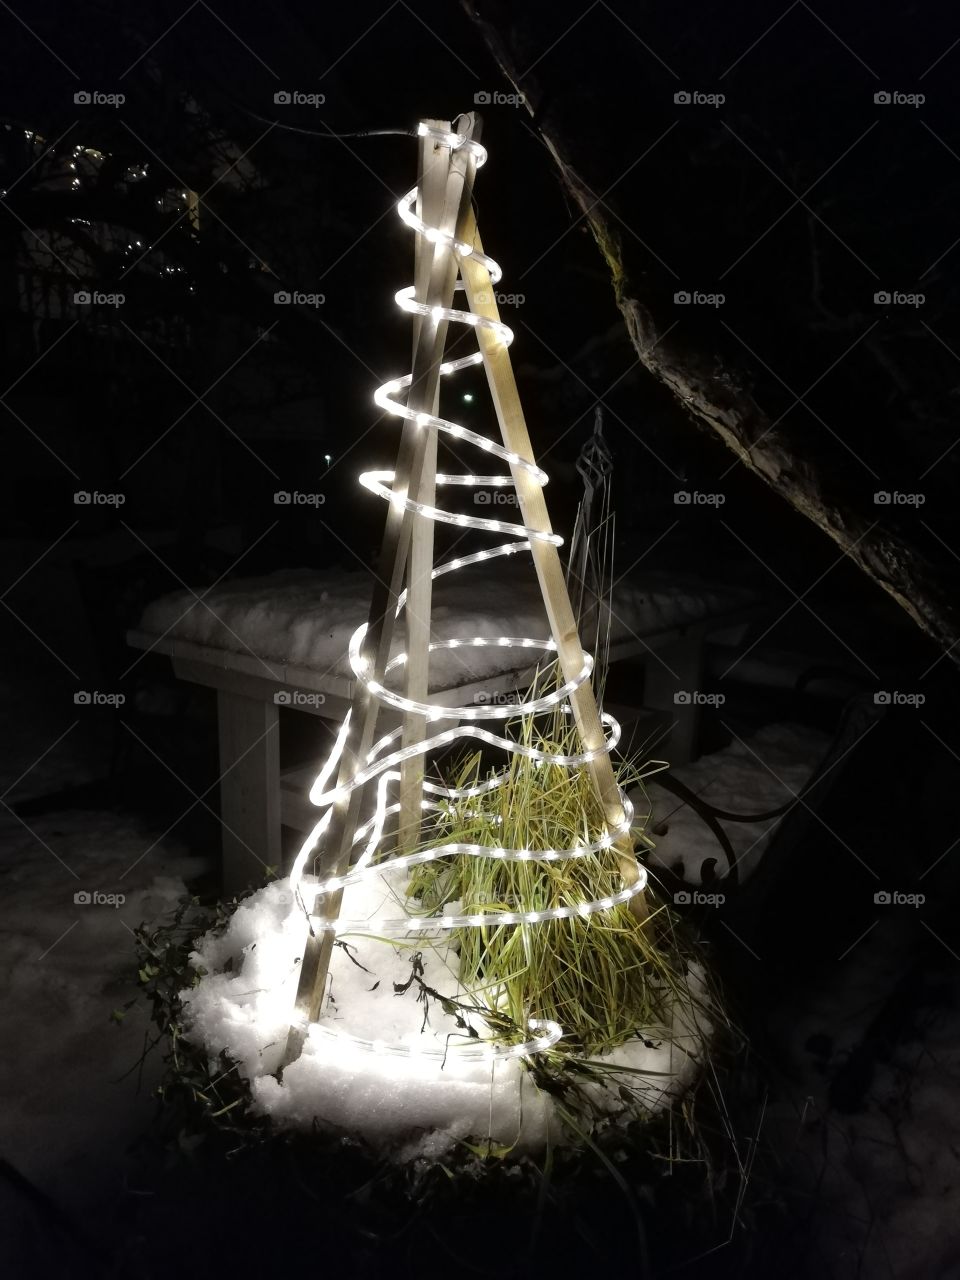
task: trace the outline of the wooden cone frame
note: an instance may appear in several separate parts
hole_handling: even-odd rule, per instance
[[[431,308],[451,308],[458,269],[471,312],[499,323],[493,283],[485,261],[471,202],[476,163],[468,147],[450,147],[429,136],[420,136],[417,215],[429,226],[438,226],[475,252],[462,256],[442,240],[432,241],[417,232],[415,299]],[[400,592],[407,581],[406,619],[407,631],[406,697],[424,703],[428,695],[433,523],[391,501],[361,657],[378,684],[384,680]],[[531,551],[561,673],[567,682],[575,681],[584,668],[585,659],[556,544],[531,538]],[[507,345],[485,326],[475,328],[505,449],[530,462],[535,462]],[[610,828],[623,825],[625,815],[590,678],[579,684],[569,699],[585,752],[596,752],[585,764]],[[333,929],[310,930],[301,966],[294,1021],[290,1029],[284,1066],[300,1056],[308,1025],[319,1016],[334,939]],[[433,506],[436,482],[437,432],[404,420],[392,492]],[[415,315],[413,371],[406,407],[428,414],[437,414],[440,372],[448,325],[447,319]],[[359,785],[333,804],[331,820],[316,853],[320,876],[342,876],[348,868],[365,787]],[[366,686],[358,680],[336,784],[345,788],[359,771],[373,744],[379,705]],[[422,758],[416,757],[402,764],[397,842],[401,850],[412,850],[419,842],[423,773]],[[523,468],[510,464],[523,525],[546,535],[552,532],[541,485]],[[635,886],[641,877],[629,832],[614,842],[625,886]],[[338,917],[343,891],[316,896],[315,913],[330,919]],[[406,746],[424,737],[424,718],[408,712],[404,716],[403,742]],[[471,112],[459,133],[470,141],[479,139],[479,119]],[[648,915],[642,888],[629,899],[632,912],[642,921]],[[449,133],[449,122],[430,120],[424,125]]]

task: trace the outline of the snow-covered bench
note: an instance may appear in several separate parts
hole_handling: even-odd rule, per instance
[[[348,638],[368,614],[371,581],[362,573],[285,571],[258,578],[232,580],[201,592],[178,591],[153,602],[127,638],[132,647],[170,656],[177,677],[217,690],[224,890],[230,893],[262,880],[265,868],[281,864],[280,825],[306,829],[315,819],[306,795],[317,768],[313,765],[281,775],[279,759],[279,710],[285,706],[340,721],[353,699],[354,683],[347,659]],[[704,642],[710,632],[743,630],[761,607],[752,592],[650,572],[615,584],[609,622],[611,663],[633,658],[643,663],[643,692],[627,705],[610,705],[614,714],[639,717],[642,709],[665,718],[663,739],[657,750],[677,763],[690,759],[695,751]],[[471,635],[550,635],[538,587],[529,565],[511,565],[505,570],[450,575],[435,583],[432,622],[434,639]],[[516,650],[468,647],[436,652],[431,661],[431,700],[464,703],[527,687],[532,669],[516,667]]]

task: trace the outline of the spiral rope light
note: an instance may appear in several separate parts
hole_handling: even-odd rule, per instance
[[[388,678],[407,664],[408,653],[399,653],[386,664],[382,680],[375,680],[363,652],[367,623],[352,634],[348,658],[356,680],[382,705],[410,716],[458,724],[401,747],[402,726],[378,739],[347,782],[334,783],[354,711],[347,712],[330,755],[313,784],[309,799],[322,813],[295,860],[289,884],[315,932],[369,932],[372,921],[335,918],[311,910],[301,890],[309,886],[308,898],[335,893],[387,870],[400,870],[454,855],[518,862],[557,863],[607,851],[629,834],[634,811],[624,791],[618,788],[624,818],[594,840],[567,848],[535,849],[448,842],[418,852],[377,860],[387,818],[402,807],[388,802],[389,787],[399,779],[398,765],[467,738],[537,762],[575,769],[616,748],[621,730],[613,716],[601,715],[605,739],[596,749],[574,753],[545,752],[479,726],[476,722],[514,720],[558,709],[570,715],[570,697],[592,675],[593,659],[585,654],[582,669],[550,693],[507,705],[440,704],[411,699],[387,687]],[[509,539],[485,550],[454,558],[432,569],[432,579],[494,559],[531,550],[537,540],[562,545],[561,537],[523,524],[450,512],[437,505],[423,503],[394,488],[395,471],[371,471],[358,477],[363,487],[421,519],[499,535]],[[374,921],[380,936],[441,935],[456,929],[534,925],[608,911],[644,890],[647,877],[641,866],[637,879],[613,894],[545,910],[402,916]],[[508,465],[542,488],[549,478],[536,463],[448,418],[408,408],[403,401],[414,375],[385,382],[374,394],[375,403],[394,417],[414,423],[417,430],[434,431]],[[355,1037],[313,1025],[320,1036],[376,1053],[413,1057],[448,1056],[471,1061],[522,1057],[546,1051],[560,1040],[562,1030],[556,1022],[530,1019],[530,1038],[519,1044],[472,1043],[447,1050],[434,1050]],[[334,808],[352,792],[376,781],[374,814],[356,828],[351,839],[360,856],[346,873],[321,879],[304,876],[307,864],[329,824]],[[485,267],[493,284],[502,278],[497,262],[438,226],[427,224],[414,212],[419,192],[415,186],[398,203],[400,220],[428,242],[448,247],[459,263],[471,256]],[[413,286],[399,290],[394,300],[405,313],[489,331],[497,341],[509,346],[515,335],[505,324],[465,310],[418,303]],[[443,640],[429,643],[429,651],[494,647],[548,655],[557,653],[554,640],[504,635]],[[481,784],[450,788],[425,780],[422,791],[437,798],[420,801],[425,812],[442,810],[438,800],[457,802],[500,788],[509,774],[506,768]],[[437,473],[436,487],[501,488],[515,485],[512,474]],[[466,135],[420,124],[418,133],[455,151],[465,148],[478,168],[486,161],[486,150]],[[439,364],[443,378],[484,361],[479,351]],[[394,617],[401,616],[408,596],[405,590],[398,597]],[[459,277],[454,290],[466,287]]]

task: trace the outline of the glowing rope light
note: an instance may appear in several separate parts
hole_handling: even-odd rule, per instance
[[[441,1064],[451,1058],[459,1061],[490,1062],[520,1058],[543,1052],[555,1045],[563,1035],[562,1027],[553,1020],[530,1019],[528,1025],[531,1030],[541,1030],[543,1034],[514,1045],[497,1045],[490,1042],[456,1045],[441,1049],[426,1048],[415,1042],[388,1044],[383,1041],[351,1036],[314,1023],[308,1033],[324,1040],[377,1054],[417,1060],[432,1060]]]
[[[502,861],[531,862],[554,862],[575,860],[607,849],[622,835],[629,831],[634,815],[633,805],[626,799],[624,819],[596,841],[586,842],[571,848],[543,850],[518,849],[461,842],[448,842],[414,853],[393,858],[389,862],[390,871],[402,870],[446,857],[457,855],[493,858]],[[367,866],[370,855],[371,841],[361,859],[352,870],[340,876],[330,877],[311,886],[316,893],[324,895],[335,892],[368,877]],[[371,829],[378,839],[385,817],[400,810],[399,804],[385,807],[381,798],[385,791],[384,780],[395,780],[400,774],[386,773],[382,779],[378,793],[378,807],[375,817],[358,829],[352,841],[357,845]],[[439,919],[412,916],[404,918],[418,932],[425,921],[431,925]],[[502,923],[507,922],[504,913],[484,917],[483,924],[490,920]],[[330,922],[325,926],[322,917],[317,917],[319,927],[341,927],[344,921]],[[544,919],[565,918],[564,914],[554,915],[552,909],[543,914]],[[424,809],[438,811],[440,806],[423,801]],[[355,924],[350,924],[350,932],[355,931]],[[623,901],[633,896],[631,891]]]
[[[435,916],[406,916],[376,921],[376,931],[381,934],[398,937],[411,935],[442,934],[449,931],[469,927],[495,928],[527,924],[539,924],[566,919],[585,918],[628,902],[646,887],[646,878],[642,873],[638,881],[613,894],[594,900],[585,900],[574,905],[521,912],[503,911]],[[333,919],[313,915],[310,920],[319,931],[341,934],[368,933],[372,927],[369,919]],[[485,856],[496,856],[495,850],[490,847],[481,847]],[[530,861],[537,860],[531,852]]]
[[[554,863],[582,858],[612,848],[630,829],[635,810],[620,788],[621,819],[608,824],[602,837],[573,847],[543,850],[451,842],[373,865],[387,817],[400,812],[400,804],[387,804],[388,785],[401,777],[395,766],[462,739],[474,739],[532,760],[537,766],[552,764],[573,769],[615,749],[621,728],[610,714],[600,716],[607,735],[599,746],[577,753],[545,752],[481,728],[472,721],[516,719],[559,708],[570,715],[570,696],[590,677],[594,659],[585,653],[583,669],[553,692],[510,705],[445,704],[412,700],[372,678],[362,651],[367,624],[354,631],[349,643],[349,661],[356,680],[385,706],[432,721],[447,720],[458,724],[399,748],[402,726],[381,737],[345,784],[330,785],[347,740],[350,714],[344,719],[330,755],[310,790],[310,801],[325,811],[297,854],[290,883],[313,928],[336,934],[369,932],[373,921],[328,917],[322,910],[323,899],[388,868],[394,872],[456,854],[504,861]],[[374,403],[392,415],[451,437],[509,465],[513,474],[436,474],[436,486],[499,488],[513,485],[518,472],[528,485],[543,487],[549,478],[536,463],[450,419],[408,408],[400,398],[412,385],[412,374],[385,382],[374,394]],[[376,932],[390,936],[441,934],[460,928],[496,929],[592,916],[627,902],[646,887],[647,873],[639,866],[637,879],[614,894],[550,909],[376,918]],[[562,545],[562,538],[524,524],[451,513],[395,490],[394,471],[371,471],[359,476],[362,485],[387,501],[424,519],[505,535],[512,541],[453,559],[432,569],[432,578],[501,556],[531,550],[536,541]],[[375,813],[353,832],[352,846],[365,845],[358,862],[346,873],[308,882],[315,902],[311,911],[301,892],[307,861],[329,823],[334,807],[377,777]],[[372,1053],[403,1057],[493,1061],[527,1056],[549,1050],[563,1035],[556,1022],[530,1019],[529,1030],[543,1033],[511,1046],[485,1042],[439,1050],[425,1049],[416,1044],[385,1044],[313,1024],[308,1034]],[[419,303],[413,286],[399,290],[394,299],[402,310],[431,321],[466,324],[509,346],[515,336],[508,326],[472,312]],[[431,242],[448,246],[458,259],[470,256],[487,270],[492,284],[501,280],[501,269],[493,259],[441,229],[425,224],[413,211],[419,190],[413,188],[398,203],[400,220]],[[504,635],[498,637],[472,636],[429,643],[429,652],[466,647],[492,647],[555,653],[554,641]],[[452,788],[424,781],[423,791],[449,802],[481,796],[503,785],[509,772],[505,769],[481,784]],[[488,157],[485,149],[470,139],[421,124],[417,132],[454,149],[468,149],[479,168]],[[445,377],[484,361],[481,351],[440,363],[439,373]],[[408,661],[408,654],[400,653],[385,665],[383,681]],[[443,812],[443,805],[424,799],[420,805],[425,812]],[[395,617],[401,614],[408,594],[398,596]]]

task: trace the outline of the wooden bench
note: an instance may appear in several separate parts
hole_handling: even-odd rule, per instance
[[[260,658],[168,635],[133,630],[126,633],[129,646],[170,657],[177,678],[217,690],[224,893],[231,894],[263,881],[267,867],[281,867],[281,825],[307,832],[316,820],[316,810],[309,803],[308,792],[320,763],[280,772],[280,711],[287,707],[339,723],[352,703],[355,681],[342,675]],[[610,712],[620,719],[632,741],[656,740],[656,753],[680,764],[695,754],[700,708],[697,702],[675,703],[676,689],[697,690],[700,686],[705,641],[714,632],[743,633],[761,610],[757,604],[611,643],[610,663],[641,660],[644,668],[642,705],[608,703]],[[431,693],[430,702],[468,703],[479,695],[509,694],[527,687],[534,668],[529,666]],[[384,716],[384,732],[399,723]]]

